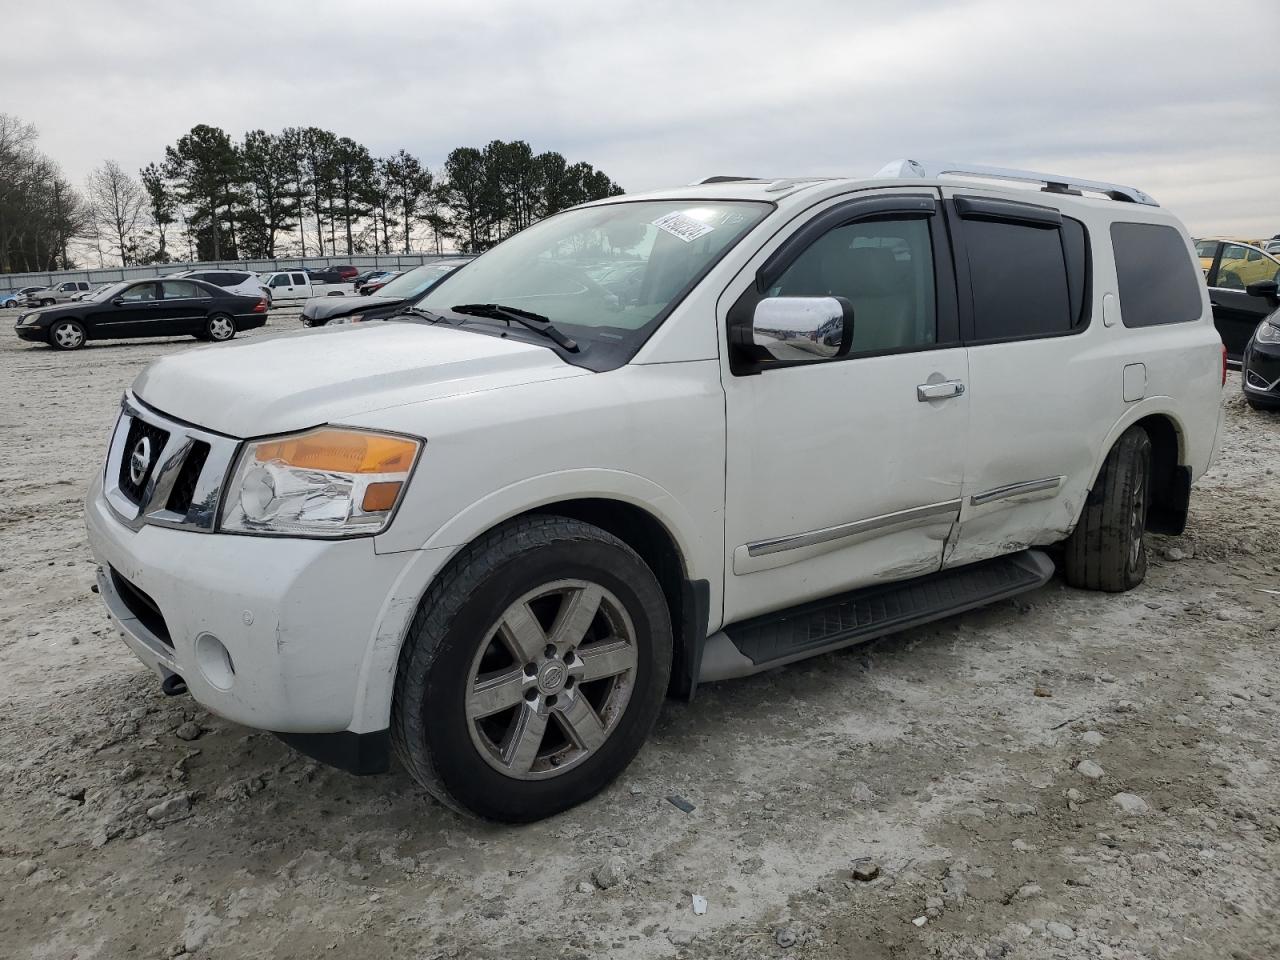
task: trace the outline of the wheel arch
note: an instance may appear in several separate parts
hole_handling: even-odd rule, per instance
[[[577,488],[594,491],[589,495],[565,497],[563,484],[557,483],[561,493],[528,498],[539,485],[535,479],[516,486],[527,496],[512,499],[511,488],[482,499],[435,533],[408,564],[387,599],[371,637],[360,673],[352,730],[364,732],[385,728],[389,723],[400,651],[416,610],[433,583],[468,545],[510,521],[529,515],[560,515],[596,525],[624,541],[654,570],[671,613],[674,644],[670,695],[692,699],[704,643],[709,631],[711,605],[719,587],[694,556],[694,545],[677,531],[691,531],[682,508],[659,487],[644,479],[627,474],[631,481],[606,492],[596,483]],[[522,505],[497,510],[499,503]]]
[[[1140,426],[1146,431],[1151,442],[1151,497],[1146,526],[1149,531],[1175,535],[1185,530],[1192,479],[1192,467],[1189,463],[1186,426],[1176,412],[1153,398],[1135,405],[1112,427],[1102,445],[1091,474],[1089,488],[1091,497],[1107,457],[1121,436],[1133,426]]]

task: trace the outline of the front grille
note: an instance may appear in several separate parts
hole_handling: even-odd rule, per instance
[[[202,441],[193,441],[176,479],[165,508],[185,516],[191,505],[200,476],[210,452],[209,444]]]
[[[122,602],[141,624],[164,644],[172,649],[173,645],[167,625],[159,608],[153,599],[122,576],[111,566],[110,571],[112,583]]]
[[[169,436],[168,432],[134,417],[131,422],[124,446],[119,468],[118,483],[119,488],[126,498],[136,505],[141,503],[143,493],[151,476],[155,469]],[[149,462],[139,479],[135,482],[132,471],[133,453],[143,438],[148,440],[150,451]]]

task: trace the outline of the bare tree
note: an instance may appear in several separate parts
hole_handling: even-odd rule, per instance
[[[146,225],[148,198],[144,189],[113,160],[106,160],[104,164],[89,175],[87,182],[87,196],[93,219],[100,232],[114,249],[124,267],[137,261],[137,248]]]

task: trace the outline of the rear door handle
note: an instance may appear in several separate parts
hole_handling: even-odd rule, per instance
[[[964,394],[965,386],[961,381],[952,380],[942,382],[921,384],[917,386],[917,399],[921,402],[926,402],[934,400],[956,397]]]

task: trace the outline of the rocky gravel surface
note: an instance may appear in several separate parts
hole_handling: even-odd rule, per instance
[[[0,329],[0,867],[0,956],[12,958],[585,958],[590,957],[833,958],[1277,958],[1280,941],[1280,418],[1247,409],[1233,375],[1224,393],[1225,431],[1219,462],[1197,486],[1185,536],[1149,538],[1150,571],[1143,587],[1119,597],[1071,590],[1058,579],[1033,594],[868,645],[745,680],[705,687],[692,704],[670,703],[640,759],[596,800],[548,822],[515,828],[465,821],[432,802],[401,771],[362,780],[314,764],[275,739],[210,716],[187,698],[168,699],[113,633],[96,596],[79,506],[86,479],[99,466],[120,393],[148,360],[194,346],[186,340],[94,344],[73,355],[18,344]],[[264,334],[297,323],[281,311]]]

